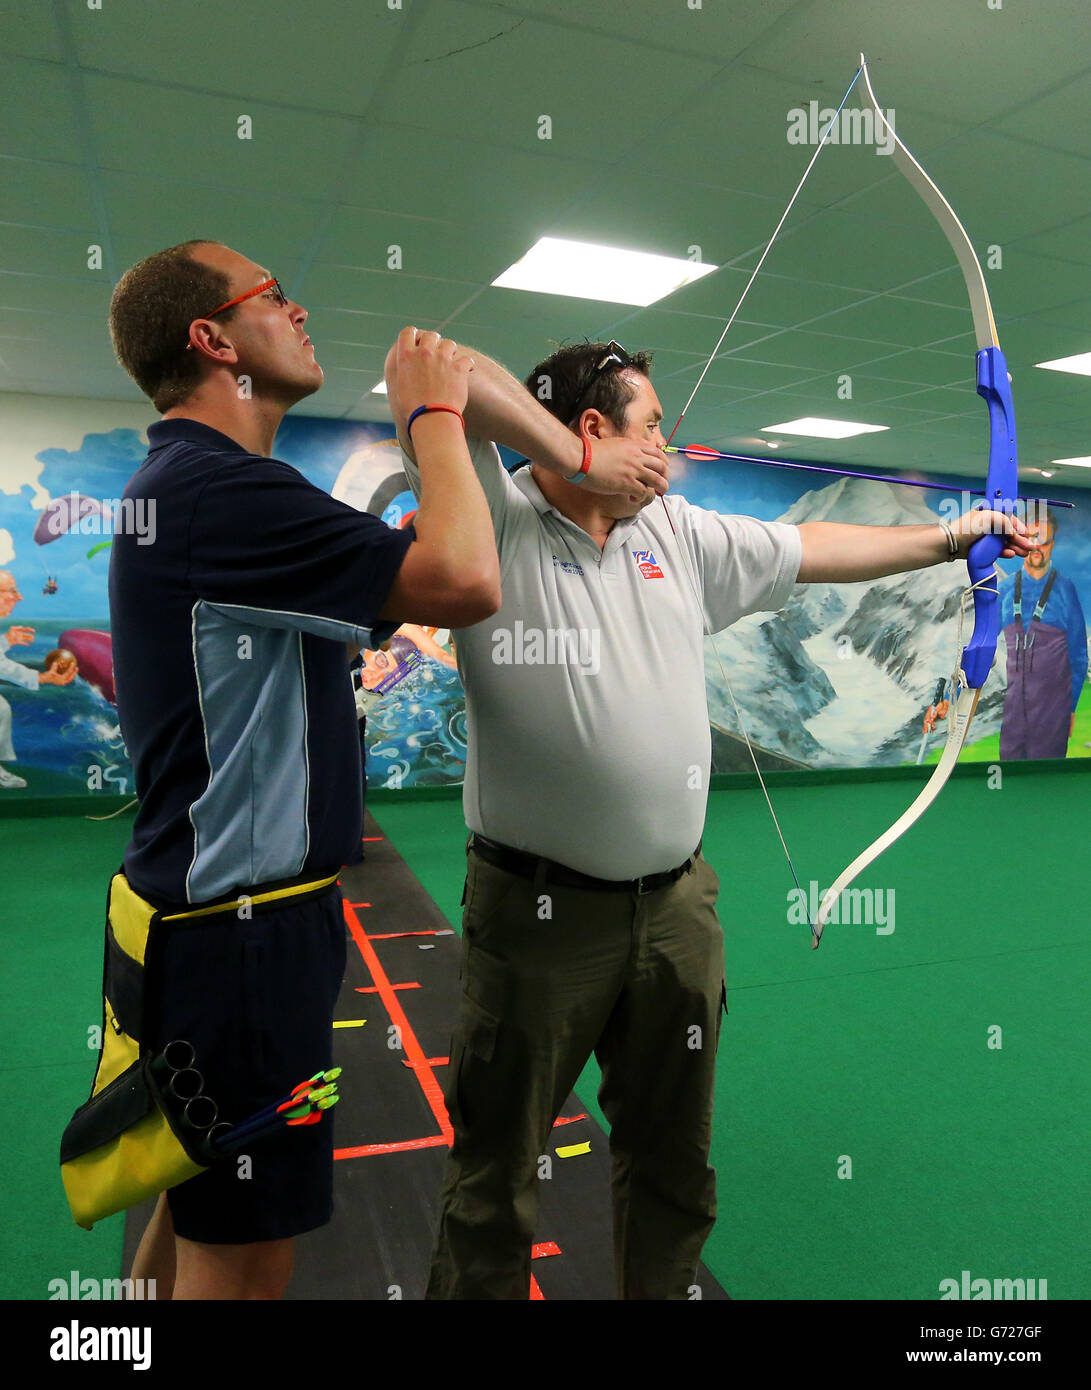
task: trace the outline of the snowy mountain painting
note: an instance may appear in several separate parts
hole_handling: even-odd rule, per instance
[[[705,665],[710,717],[720,728],[737,734],[740,727],[722,673],[728,672],[749,738],[762,748],[813,767],[897,765],[917,758],[923,717],[941,677],[950,676],[959,650],[959,604],[968,584],[965,563],[958,561],[893,577],[856,584],[797,585],[787,606],[775,616],[753,615],[705,642]],[[868,525],[936,525],[936,515],[921,498],[893,485],[845,479],[805,494],[777,519],[792,524],[821,521]],[[969,741],[998,732],[1005,685],[1004,643],[999,644],[997,663],[982,693]],[[972,598],[964,617],[963,642],[968,641],[973,625]],[[941,744],[947,729],[941,723],[932,739]]]

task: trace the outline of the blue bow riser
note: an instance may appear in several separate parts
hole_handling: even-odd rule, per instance
[[[1014,497],[1017,490],[1017,460],[1014,409],[1006,361],[1002,350],[997,346],[980,349],[977,355],[977,392],[988,404],[990,429],[990,454],[984,507],[1011,514],[1015,506]],[[980,688],[986,680],[994,662],[998,633],[999,603],[996,580],[974,589],[975,621],[973,633],[963,655],[962,668],[970,688]],[[976,585],[989,578],[1006,542],[1004,535],[987,534],[976,541],[970,549],[967,562],[971,583]]]

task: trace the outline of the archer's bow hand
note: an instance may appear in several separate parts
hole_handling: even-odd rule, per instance
[[[1021,558],[1026,556],[1033,547],[1030,533],[1027,526],[1018,516],[976,507],[951,524],[951,530],[957,541],[960,556],[966,559],[973,544],[988,534],[1004,535],[1006,543],[999,558]]]

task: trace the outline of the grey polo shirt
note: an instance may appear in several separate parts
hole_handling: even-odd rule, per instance
[[[703,661],[703,617],[693,585],[702,593],[711,632],[722,630],[746,614],[781,609],[790,595],[802,558],[798,527],[708,511],[668,493],[676,538],[658,500],[631,519],[616,521],[604,547],[545,500],[527,465],[509,476],[493,444],[469,439],[471,457],[489,503],[500,560],[503,607],[491,618],[455,633],[458,668],[466,693],[468,752],[463,807],[468,828],[503,844],[540,855],[606,880],[629,879],[675,868],[691,854],[702,837],[710,769],[711,744]],[[403,454],[407,477],[419,498],[419,471]]]

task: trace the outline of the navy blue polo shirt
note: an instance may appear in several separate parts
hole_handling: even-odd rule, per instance
[[[117,708],[141,803],[123,867],[135,890],[156,903],[198,904],[254,886],[300,876],[321,876],[361,860],[362,806],[359,735],[346,643],[375,647],[397,628],[377,617],[414,536],[332,498],[288,464],[249,453],[227,435],[197,421],[170,417],[148,427],[149,456],[126,486],[124,498],[145,499],[147,527],[115,535],[108,574]]]

